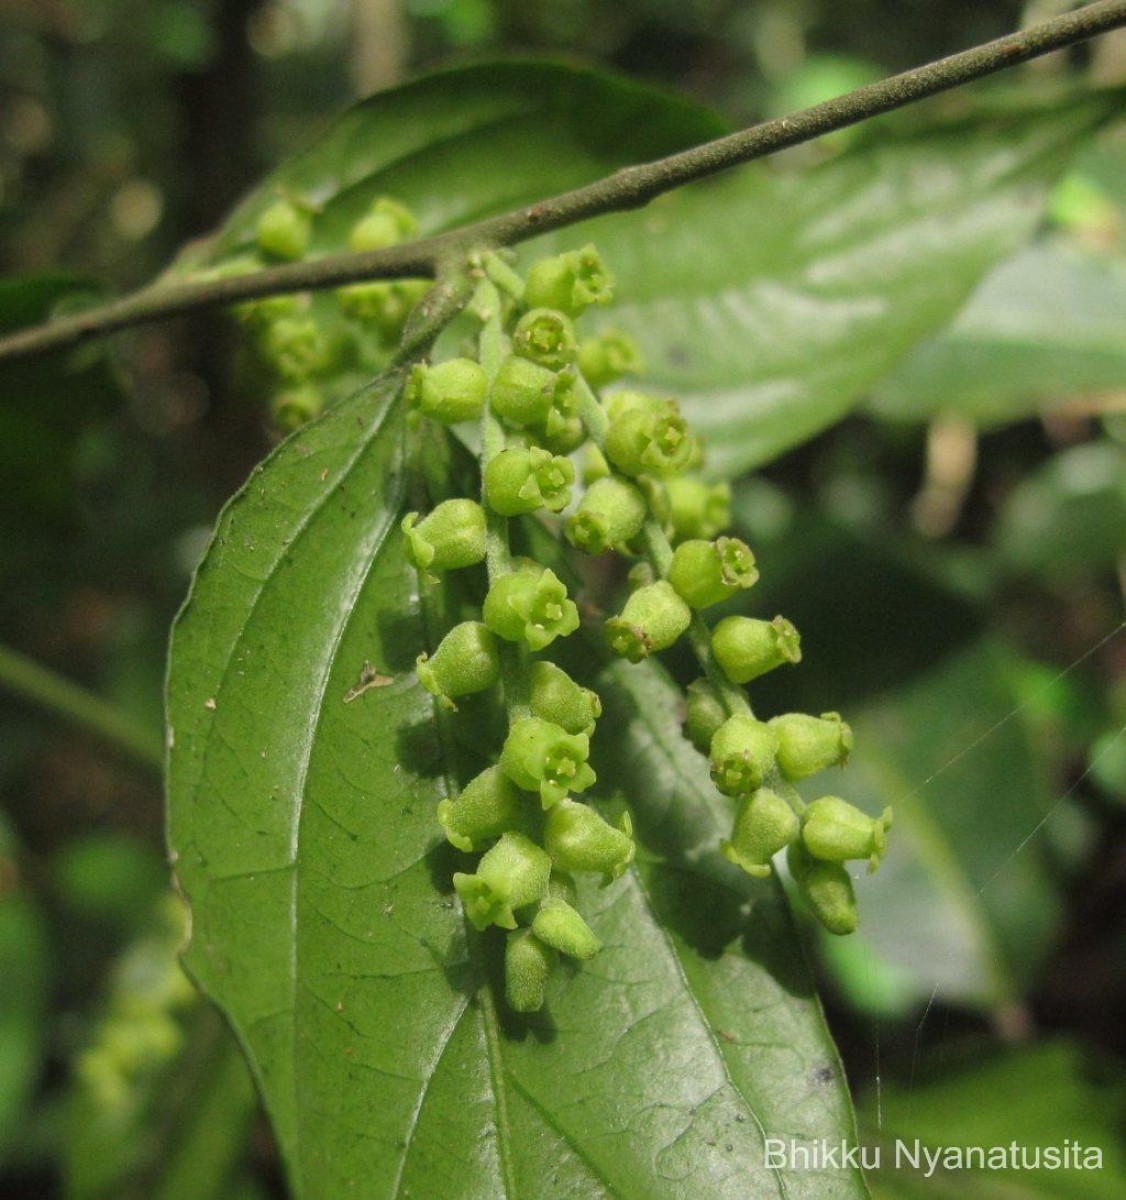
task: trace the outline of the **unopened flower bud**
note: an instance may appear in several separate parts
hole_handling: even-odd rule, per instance
[[[496,765],[478,774],[455,798],[445,798],[439,803],[437,815],[449,842],[458,849],[467,852],[479,850],[487,842],[506,832],[521,832],[527,820],[527,797]]]
[[[418,656],[416,667],[418,679],[428,691],[451,707],[453,698],[482,691],[495,685],[499,678],[499,654],[495,637],[485,625],[477,621],[466,621],[455,626],[443,637],[432,657],[424,653]]]
[[[547,984],[557,961],[556,951],[542,942],[530,930],[518,930],[507,935],[505,953],[505,994],[508,1005],[514,1012],[527,1013],[538,1011],[545,1002]]]
[[[288,261],[302,259],[307,252],[311,233],[310,213],[291,201],[283,199],[275,202],[262,213],[257,222],[256,237],[259,249],[271,257]]]
[[[669,519],[676,540],[713,538],[731,525],[731,489],[728,483],[708,484],[695,477],[677,477],[665,481],[669,505]]]
[[[549,880],[546,899],[559,899],[574,907],[577,902],[577,888],[574,878],[566,872],[553,868]]]
[[[451,499],[441,503],[421,521],[417,512],[408,513],[401,523],[407,541],[407,557],[428,583],[436,582],[440,572],[475,565],[485,558],[486,517],[480,505],[468,499]]]
[[[532,922],[532,931],[542,942],[570,958],[585,960],[594,957],[600,948],[599,940],[579,913],[565,900],[548,897],[543,901]]]
[[[544,810],[554,806],[571,792],[585,792],[597,779],[588,764],[589,738],[584,734],[568,734],[561,726],[537,717],[527,717],[514,721],[501,751],[500,765],[508,777],[522,789],[539,793]]]
[[[773,718],[770,723],[778,738],[777,762],[782,774],[791,781],[802,779],[829,767],[845,764],[853,747],[853,736],[850,726],[836,713],[827,713],[819,717],[801,713],[790,713]]]
[[[802,820],[802,838],[806,848],[814,858],[828,861],[841,862],[852,859],[869,859],[869,872],[875,871],[886,852],[886,834],[892,823],[892,808],[885,808],[880,818],[873,818],[839,797],[826,796],[814,801],[805,809]]]
[[[602,710],[600,698],[595,692],[579,685],[563,670],[550,661],[540,660],[531,666],[531,709],[532,715],[560,726],[570,734],[591,733]]]
[[[487,375],[479,363],[466,358],[455,358],[433,365],[415,364],[406,385],[405,397],[408,404],[419,409],[426,415],[442,423],[453,424],[476,419],[481,414],[488,385]]]
[[[712,778],[719,790],[727,795],[736,796],[756,791],[762,784],[764,778],[773,766],[776,749],[776,738],[769,726],[750,716],[740,714],[728,718],[714,735],[709,751]]]
[[[290,432],[318,416],[323,409],[324,399],[320,390],[311,384],[306,384],[282,392],[275,396],[271,403],[271,414],[276,424],[285,432]]]
[[[759,578],[753,553],[743,541],[730,537],[721,537],[714,541],[692,539],[681,543],[675,550],[668,574],[668,580],[692,609],[701,609],[727,600],[740,590],[751,587]]]
[[[591,554],[597,554],[620,547],[638,534],[644,525],[647,512],[646,502],[641,492],[629,482],[616,477],[608,477],[594,482],[583,495],[575,512],[565,523],[565,533],[569,541],[579,549]]]
[[[784,663],[797,663],[801,659],[800,636],[792,624],[780,616],[768,621],[739,616],[731,616],[719,622],[712,631],[711,646],[713,654],[729,679],[736,683],[745,684]]]
[[[549,451],[535,447],[505,449],[489,461],[484,474],[485,495],[491,508],[502,515],[511,516],[533,512],[542,508],[557,512],[569,504],[574,476],[574,465],[568,458],[552,455]]]
[[[313,317],[296,315],[277,319],[264,328],[259,338],[258,344],[263,357],[283,379],[295,382],[303,382],[327,366],[331,357],[331,348],[319,323]]]
[[[591,440],[584,449],[581,462],[581,476],[584,486],[589,487],[598,480],[611,476],[611,468],[597,445]]]
[[[523,642],[536,651],[544,649],[558,637],[568,636],[579,627],[578,607],[568,598],[566,587],[551,570],[532,564],[496,578],[490,587],[483,604],[483,614],[486,625],[496,634],[508,641]]]
[[[660,476],[675,474],[685,469],[693,453],[694,440],[683,417],[674,401],[632,392],[614,394],[606,404],[610,422],[605,441],[605,453],[608,460],[623,473],[630,476],[649,474]],[[638,398],[637,402],[627,401],[622,398]]]
[[[702,676],[689,685],[686,691],[684,733],[700,753],[708,756],[714,735],[727,718],[728,714],[714,685]]]
[[[566,455],[579,448],[588,438],[587,429],[579,417],[560,417],[554,420],[550,418],[547,424],[541,427],[532,427],[528,431],[538,443],[553,454]]]
[[[563,800],[550,811],[545,824],[544,843],[555,868],[568,871],[590,871],[602,873],[603,886],[620,877],[634,859],[636,849],[632,836],[632,825],[628,812],[623,814],[618,826],[611,825],[588,805],[575,800]]]
[[[354,252],[358,253],[388,248],[401,242],[417,232],[417,222],[408,208],[388,197],[377,198],[369,211],[351,230],[349,236],[349,248]]]
[[[399,337],[410,313],[431,285],[430,280],[369,281],[343,286],[335,294],[342,311],[352,319],[374,325],[384,340],[390,342]]]
[[[259,333],[267,328],[271,323],[284,317],[300,316],[307,307],[307,297],[300,297],[294,294],[279,295],[259,298],[241,303],[234,308],[235,315],[242,324]]]
[[[546,892],[552,862],[546,852],[523,834],[516,832],[504,832],[496,844],[482,856],[474,874],[458,872],[453,875],[453,882],[468,917],[477,929],[482,930],[492,923],[511,930],[516,927],[515,910],[540,901]]]
[[[571,320],[565,314],[556,310],[544,308],[533,308],[523,315],[517,324],[513,334],[513,348],[517,354],[556,371],[574,361],[577,353],[577,345]]]
[[[839,863],[816,859],[808,853],[800,839],[796,839],[788,846],[787,859],[791,874],[798,888],[817,920],[831,933],[843,936],[855,931],[859,923],[859,915],[851,879],[846,869]]]
[[[592,305],[607,305],[612,299],[614,280],[594,246],[589,244],[580,249],[534,261],[528,270],[523,299],[528,306],[560,310],[573,318]]]
[[[627,375],[635,375],[644,371],[644,364],[637,346],[632,338],[618,330],[606,329],[600,335],[582,342],[579,349],[578,366],[584,377],[592,388],[598,389]]]
[[[636,663],[655,651],[667,649],[686,631],[691,621],[691,610],[666,580],[659,580],[654,583],[640,588],[630,595],[620,615],[607,621],[605,628],[607,642],[613,652]]]
[[[555,372],[525,357],[510,354],[500,365],[492,383],[489,396],[491,409],[505,423],[516,428],[525,428],[545,421],[551,408],[557,376]]]
[[[761,788],[756,792],[741,799],[730,839],[722,844],[722,851],[727,858],[752,876],[764,877],[770,874],[770,861],[776,853],[790,844],[799,833],[800,821],[790,805],[771,789]]]

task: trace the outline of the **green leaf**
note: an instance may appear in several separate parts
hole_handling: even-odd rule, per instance
[[[958,312],[978,280],[1027,241],[1040,218],[1047,188],[1086,134],[1116,110],[1109,96],[1058,105],[978,114],[958,121],[880,122],[854,150],[805,171],[785,174],[757,164],[661,197],[642,212],[599,218],[552,241],[594,240],[619,279],[618,302],[597,319],[635,336],[649,366],[645,383],[677,395],[707,442],[709,473],[730,478],[773,459],[839,420],[919,341],[942,327]]]
[[[413,656],[436,639],[426,626],[441,593],[420,606],[397,526],[418,485],[404,463],[405,426],[394,376],[338,407],[281,446],[226,509],[174,633],[169,681],[170,835],[179,886],[192,908],[189,970],[225,1010],[251,1059],[298,1197],[350,1196],[360,1181],[365,1196],[539,1195],[547,1177],[562,1195],[623,1197],[865,1195],[858,1176],[782,1180],[763,1168],[763,1131],[851,1137],[851,1118],[840,1069],[777,889],[749,885],[714,864],[717,827],[703,806],[704,764],[684,765],[671,691],[645,671],[618,684],[618,703],[634,715],[622,745],[633,758],[629,796],[648,829],[676,789],[685,802],[654,834],[656,849],[679,848],[671,866],[649,861],[606,891],[584,888],[582,907],[606,947],[595,961],[555,981],[545,1013],[519,1021],[497,1000],[501,939],[469,933],[449,883],[463,859],[442,842],[433,810],[451,786],[452,757],[483,757],[482,715],[466,702],[451,724],[456,753],[440,740],[432,700],[413,678]]]
[[[1071,399],[1120,390],[1126,371],[1126,266],[1110,257],[1097,258],[1060,242],[1033,246],[989,274],[947,330],[918,347],[874,392],[871,411],[888,419],[924,421],[943,413],[955,413],[986,426],[1017,420]]]
[[[868,1095],[863,1108],[865,1141],[880,1148],[880,1169],[869,1173],[877,1200],[941,1200],[955,1196],[969,1200],[1058,1200],[1116,1200],[1126,1189],[1126,1153],[1122,1148],[1121,1129],[1126,1110],[1126,1089],[1105,1063],[1092,1063],[1075,1043],[1056,1041],[997,1052],[983,1061],[979,1050],[967,1048],[953,1068],[947,1060],[942,1071],[925,1071],[909,1085],[884,1080],[879,1097]],[[895,1147],[897,1138],[913,1152],[916,1139],[933,1150],[945,1147],[1009,1147],[1013,1142],[1031,1158],[1037,1148],[1056,1147],[1063,1153],[1067,1141],[1080,1148],[1076,1157],[1085,1162],[1088,1149],[1099,1149],[1101,1167],[979,1168],[945,1169],[941,1164],[928,1179],[925,1167],[914,1168]]]

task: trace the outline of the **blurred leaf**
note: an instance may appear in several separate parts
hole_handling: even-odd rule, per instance
[[[1109,257],[1098,259],[1058,242],[1030,248],[989,274],[947,331],[917,348],[875,391],[870,408],[884,418],[923,421],[942,413],[956,413],[986,425],[1018,419],[1077,396],[1123,390],[1126,373],[1126,265]]]
[[[0,1164],[15,1148],[43,1062],[46,1039],[47,1004],[51,967],[46,925],[37,905],[21,879],[14,838],[0,813],[0,980],[4,981],[0,987]]]
[[[778,891],[696,862],[701,841],[715,838],[714,818],[703,807],[703,763],[686,768],[665,743],[679,743],[673,695],[645,671],[622,682],[633,799],[654,825],[673,788],[685,804],[659,833],[680,848],[677,866],[646,865],[607,891],[584,890],[584,910],[606,947],[596,962],[556,981],[545,1013],[518,1020],[496,999],[502,939],[468,933],[450,887],[450,873],[464,860],[441,841],[433,806],[450,791],[453,766],[437,737],[433,703],[411,671],[444,590],[434,588],[422,613],[397,526],[414,485],[403,461],[404,424],[392,376],[372,393],[344,403],[280,447],[227,509],[174,634],[169,691],[171,839],[179,884],[193,911],[189,969],[228,1013],[254,1064],[298,1196],[347,1196],[361,1179],[366,1196],[536,1194],[548,1173],[559,1193],[578,1195],[711,1196],[738,1186],[740,1195],[865,1195],[859,1178],[784,1182],[762,1167],[763,1127],[843,1138],[852,1132],[840,1072]],[[452,721],[454,737],[480,770],[483,747],[495,744],[467,703]],[[367,663],[394,681],[346,700]]]
[[[881,1148],[881,1169],[868,1174],[877,1200],[943,1200],[947,1197],[970,1200],[1115,1200],[1126,1190],[1126,1155],[1122,1133],[1126,1110],[1126,1092],[1120,1071],[1108,1063],[1093,1064],[1075,1044],[1063,1040],[996,1053],[982,1062],[980,1054],[965,1054],[960,1065],[905,1084],[884,1081],[878,1098],[870,1093],[863,1102],[865,1141]],[[1085,1163],[1084,1152],[1096,1147],[1101,1153],[1101,1168],[1048,1167],[1005,1169],[936,1170],[930,1179],[901,1158],[896,1170],[896,1138],[914,1152],[915,1139],[933,1150],[943,1147],[1016,1147],[1031,1156],[1037,1148],[1078,1146],[1079,1161]]]
[[[1096,572],[1115,568],[1126,551],[1126,448],[1109,442],[1086,443],[1058,453],[1034,474],[1022,480],[1008,496],[997,523],[995,541],[1002,562],[1017,571],[1041,573],[1054,580],[1074,578],[1077,572]]]

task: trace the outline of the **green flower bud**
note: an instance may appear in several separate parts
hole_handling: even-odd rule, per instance
[[[892,823],[892,808],[885,808],[880,818],[873,818],[839,797],[825,796],[811,803],[804,812],[802,820],[802,838],[806,848],[815,859],[837,862],[869,858],[869,872],[875,871],[886,852],[886,834]]]
[[[395,245],[417,232],[417,222],[408,208],[388,197],[381,197],[376,199],[369,213],[352,228],[349,235],[349,248],[357,253],[382,249]]]
[[[257,332],[261,333],[273,322],[285,317],[299,316],[307,307],[307,298],[301,298],[293,294],[287,294],[260,298],[244,302],[236,306],[233,311],[240,322],[247,327]]]
[[[416,667],[418,678],[427,691],[443,700],[448,707],[453,707],[452,698],[486,690],[497,683],[500,669],[497,643],[491,631],[479,621],[467,621],[454,626],[440,642],[432,657],[424,653],[418,656]]]
[[[714,734],[710,747],[711,775],[718,789],[726,795],[736,796],[754,792],[761,786],[764,778],[773,766],[777,744],[774,732],[769,726],[749,716],[740,714],[727,719]]]
[[[550,661],[540,660],[531,666],[531,712],[535,716],[558,725],[571,734],[591,734],[602,709],[600,698],[594,691],[580,686],[563,670]]]
[[[764,788],[741,798],[730,840],[723,842],[721,848],[724,856],[752,876],[764,877],[770,874],[770,862],[774,855],[792,842],[800,830],[799,818],[787,802],[775,792]]]
[[[727,718],[727,711],[717,691],[710,681],[702,676],[687,687],[684,730],[687,737],[701,754],[708,755],[714,735]]]
[[[801,658],[799,633],[790,622],[778,615],[770,622],[741,616],[731,616],[720,621],[711,633],[711,651],[730,680],[740,684],[745,684],[784,663],[796,664]]]
[[[564,529],[568,540],[576,547],[590,554],[597,554],[620,547],[638,534],[643,527],[647,513],[646,501],[639,489],[623,479],[611,476],[594,482],[583,495],[574,514],[566,521]]]
[[[522,832],[527,821],[527,803],[525,795],[497,766],[491,766],[471,780],[456,798],[445,798],[439,803],[437,815],[449,842],[458,849],[466,852],[480,850],[485,843],[509,831]]]
[[[513,516],[532,512],[542,508],[557,512],[569,504],[575,472],[573,463],[567,458],[553,455],[540,447],[506,449],[489,461],[484,474],[485,495],[491,508],[502,515]]]
[[[272,257],[289,261],[303,258],[307,252],[311,233],[311,220],[308,212],[304,211],[291,201],[282,199],[275,202],[259,216],[256,228],[256,238],[259,250]]]
[[[452,424],[475,419],[481,415],[488,385],[487,375],[479,363],[466,358],[456,358],[434,365],[415,364],[406,385],[405,397],[408,404],[419,409],[428,416],[442,423]]]
[[[634,859],[636,850],[632,835],[632,825],[628,813],[624,813],[618,827],[611,825],[586,804],[568,799],[561,801],[552,808],[545,823],[544,844],[556,868],[568,871],[591,871],[603,873],[603,886],[620,877]]]
[[[531,427],[528,432],[546,449],[557,455],[568,455],[586,442],[588,437],[587,430],[581,419],[577,417],[569,417],[556,420],[549,419],[546,425],[541,427]],[[551,432],[547,431],[550,424]]]
[[[549,855],[526,836],[517,832],[505,832],[497,843],[483,855],[474,874],[458,872],[453,875],[453,882],[469,919],[479,931],[493,924],[512,930],[516,927],[515,910],[539,901],[546,892],[551,866]]]
[[[553,868],[550,876],[546,899],[557,899],[562,900],[573,907],[577,904],[577,887],[574,879],[570,874]]]
[[[323,394],[313,385],[308,384],[281,392],[274,397],[271,403],[271,414],[278,427],[284,431],[290,432],[318,416],[323,408],[324,401]]]
[[[573,318],[594,304],[606,306],[612,299],[614,280],[594,246],[589,244],[582,248],[535,261],[528,270],[523,299],[528,306],[560,310]]]
[[[306,316],[282,317],[267,326],[261,333],[258,344],[263,357],[282,378],[301,383],[328,365],[331,355],[330,346],[321,327],[314,318]]]
[[[541,905],[532,922],[532,931],[540,941],[567,956],[575,959],[584,960],[594,957],[601,947],[600,941],[579,913],[567,901],[548,897]]]
[[[847,871],[840,863],[818,860],[810,855],[800,839],[796,839],[788,846],[787,859],[791,874],[798,888],[818,921],[831,933],[844,936],[855,931],[859,923],[859,916],[851,879]]]
[[[589,487],[599,480],[609,477],[612,473],[608,462],[597,445],[592,441],[585,447],[582,458],[581,471],[581,476],[584,486]]]
[[[420,522],[418,512],[406,514],[401,526],[407,540],[407,557],[428,584],[437,582],[439,572],[479,564],[485,557],[486,517],[480,505],[468,499],[451,499],[441,503]]]
[[[521,317],[513,333],[513,346],[516,353],[543,366],[557,370],[573,362],[577,354],[577,345],[571,320],[563,313],[552,309],[535,308],[530,310]]]
[[[557,804],[571,792],[585,792],[596,780],[595,774],[588,764],[589,738],[584,734],[569,734],[560,725],[535,717],[527,717],[514,721],[501,751],[500,765],[505,774],[520,787],[528,791],[539,793],[543,808],[547,809]]]
[[[681,540],[692,538],[707,539],[714,538],[731,524],[731,485],[724,483],[710,485],[697,478],[677,477],[666,481],[670,520],[675,538]]]
[[[644,364],[637,346],[632,338],[618,330],[606,329],[598,336],[584,341],[579,345],[578,366],[584,377],[592,388],[598,389],[627,375],[635,375],[644,371]]]
[[[526,357],[511,355],[502,362],[493,381],[490,393],[490,405],[496,416],[509,425],[520,429],[544,423],[552,409],[558,374]]]
[[[620,615],[607,621],[605,627],[606,641],[613,652],[635,663],[649,656],[652,652],[666,649],[675,643],[691,624],[691,610],[666,580],[661,580],[642,587],[630,595]]]
[[[542,942],[530,931],[520,930],[507,935],[505,955],[505,982],[506,1002],[517,1013],[537,1012],[544,1004],[548,979],[557,962],[556,952]]]
[[[337,290],[335,294],[342,311],[354,320],[375,325],[385,341],[392,341],[399,336],[411,312],[431,285],[429,280],[409,280],[371,281],[347,285]]]
[[[578,607],[567,596],[566,587],[551,570],[532,564],[530,568],[522,568],[495,579],[485,598],[483,612],[485,622],[494,633],[508,641],[523,642],[536,651],[544,649],[558,637],[568,636],[579,627]]]
[[[612,413],[605,441],[605,454],[609,461],[626,475],[654,474],[660,476],[678,473],[687,467],[693,453],[694,441],[675,401],[646,396],[641,393],[618,393],[607,402],[607,412]],[[635,402],[626,405],[618,397],[631,397]],[[636,402],[639,397],[644,403]]]
[[[770,722],[778,737],[777,763],[782,773],[787,779],[794,781],[810,776],[831,766],[844,765],[853,747],[853,736],[850,726],[836,713],[825,713],[819,718],[805,713],[790,713],[773,718]]]
[[[714,541],[692,539],[681,543],[675,550],[668,574],[669,581],[683,599],[694,609],[701,609],[728,599],[739,590],[751,587],[759,578],[753,553],[744,542],[736,538],[722,537]]]

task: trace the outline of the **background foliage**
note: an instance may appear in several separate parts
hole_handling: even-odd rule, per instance
[[[840,707],[856,723],[859,752],[835,788],[871,809],[896,804],[896,850],[864,891],[859,939],[809,944],[867,1137],[1052,1141],[1064,1111],[1071,1136],[1111,1146],[1120,1127],[1123,978],[1124,738],[1122,587],[1126,515],[1122,403],[1126,146],[1107,118],[1122,103],[1078,101],[1068,82],[1122,79],[1121,42],[790,154],[784,164],[735,173],[589,230],[624,281],[617,319],[642,337],[655,380],[685,395],[717,447],[711,466],[737,479],[737,520],[765,566],[755,605],[790,615],[806,639],[803,669],[770,685],[766,709]],[[185,239],[206,233],[250,184],[356,95],[455,56],[514,49],[574,50],[718,105],[731,122],[781,110],[1013,27],[1019,5],[791,4],[268,3],[60,3],[4,6],[3,94],[0,324],[11,328],[102,286],[134,285],[163,267]],[[279,1158],[223,1025],[183,989],[171,962],[180,931],[166,905],[158,776],[20,700],[4,698],[0,731],[0,1195],[283,1195]],[[4,375],[1,640],[89,686],[132,722],[139,743],[159,739],[166,633],[219,509],[271,443],[262,385],[234,352],[231,325],[216,315],[121,337],[111,364],[89,352],[66,364],[34,363]],[[654,150],[591,118],[591,102],[520,107],[535,90],[509,76],[508,127],[466,90],[456,98],[462,138],[526,166],[526,176],[461,173],[454,188],[429,146],[433,119],[400,123],[379,103],[352,117],[386,159],[357,166],[339,132],[304,159],[309,177],[336,187],[340,229],[368,189],[410,193],[427,231],[558,188]],[[676,924],[678,870],[645,865],[689,968],[700,958],[702,930]],[[706,135],[716,118],[686,107],[651,123],[672,145]],[[1120,1195],[1123,1157],[1115,1150],[1088,1195]],[[545,157],[523,122],[547,118],[566,144]],[[410,168],[395,167],[391,136],[419,138]],[[641,815],[668,784],[657,774],[630,800]],[[879,1177],[877,1194],[918,1195],[919,1181]],[[536,1093],[518,1045],[506,1069]],[[755,986],[734,956],[729,994]],[[1045,1175],[1030,1195],[1063,1195]],[[957,1124],[971,1095],[974,1125]],[[184,263],[223,250],[197,246]]]

